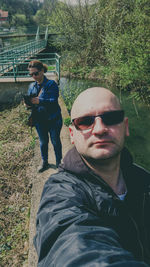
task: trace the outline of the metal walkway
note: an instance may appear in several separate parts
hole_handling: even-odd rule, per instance
[[[52,74],[52,72],[56,74],[58,78],[58,82],[59,82],[60,76],[60,56],[56,53],[42,53],[42,51],[46,48],[48,36],[48,27],[45,32],[45,38],[40,40],[39,35],[39,29],[38,27],[37,32],[35,39],[29,42],[24,43],[17,46],[13,46],[0,53],[0,80],[1,82],[1,78],[14,78],[16,82],[18,80],[17,79],[23,77],[21,78],[29,77],[27,68],[28,64],[31,59],[37,59],[43,62],[48,65],[48,72]]]

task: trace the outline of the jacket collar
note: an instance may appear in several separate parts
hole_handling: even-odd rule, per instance
[[[74,146],[73,148],[69,150],[65,156],[61,165],[60,166],[59,171],[65,170],[73,173],[79,175],[86,174],[90,172],[92,172],[91,171],[87,165],[84,162],[82,158]],[[124,169],[130,166],[133,162],[132,157],[127,148],[124,148],[121,153],[121,169]]]

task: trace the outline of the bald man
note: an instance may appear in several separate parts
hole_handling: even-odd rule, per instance
[[[150,175],[147,171],[133,163],[132,157],[129,152],[124,146],[125,138],[129,136],[128,119],[123,111],[118,99],[112,92],[107,89],[99,87],[94,87],[86,90],[81,93],[74,102],[71,112],[71,119],[72,123],[69,128],[71,141],[74,146],[66,155],[59,169],[59,172],[51,176],[49,180],[45,184],[37,217],[37,231],[34,239],[34,243],[38,253],[38,265],[43,267],[52,266],[64,267],[83,266],[94,267],[98,266],[103,267],[108,266],[115,267],[150,266]]]

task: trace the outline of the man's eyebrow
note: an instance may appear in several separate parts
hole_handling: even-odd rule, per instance
[[[90,112],[89,114],[89,112],[82,115],[75,116],[71,116],[74,118],[71,118],[72,120],[76,118],[84,117],[93,116],[101,115],[105,113],[113,111],[118,111],[122,109],[117,108],[115,109],[108,109],[101,112],[95,112],[97,113],[93,112],[92,113]]]
[[[86,114],[74,116],[71,118],[72,120],[78,118],[83,117],[94,116],[94,114],[88,113],[86,113]]]

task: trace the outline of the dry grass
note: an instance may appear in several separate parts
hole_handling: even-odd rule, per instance
[[[26,171],[30,163],[31,158],[33,157],[35,141],[35,135],[31,133],[30,129],[26,124],[28,113],[22,103],[15,107],[4,110],[0,112],[0,166],[0,214],[0,256],[1,266],[11,266],[20,267],[27,261],[28,251],[29,224],[30,208],[31,187],[30,178],[26,176]]]

